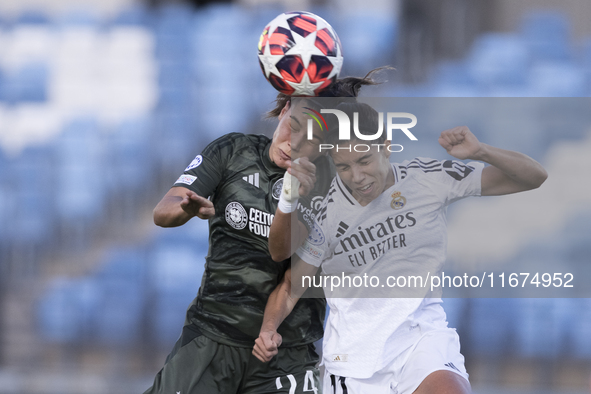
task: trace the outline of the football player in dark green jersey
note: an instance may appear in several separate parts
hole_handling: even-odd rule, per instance
[[[190,164],[154,209],[154,221],[158,226],[171,227],[183,225],[195,216],[209,221],[209,247],[203,279],[197,297],[189,307],[181,336],[146,394],[167,393],[289,393],[318,392],[318,358],[313,343],[322,337],[326,300],[310,298],[299,303],[278,330],[282,338],[282,347],[271,363],[263,363],[250,353],[259,334],[267,299],[280,282],[289,266],[289,258],[278,263],[272,260],[268,245],[270,226],[275,216],[286,170],[293,166],[300,179],[301,212],[313,212],[315,199],[324,197],[334,171],[327,157],[319,154],[318,146],[322,141],[321,132],[315,128],[313,141],[292,136],[292,123],[305,122],[302,108],[291,108],[291,97],[280,94],[277,100],[277,107],[269,113],[280,120],[272,139],[260,135],[228,134],[211,143]],[[335,97],[356,95],[362,85],[373,84],[370,78],[346,78],[336,82],[326,94]]]

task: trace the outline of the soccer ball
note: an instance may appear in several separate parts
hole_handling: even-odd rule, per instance
[[[259,63],[264,74],[273,87],[284,94],[298,96],[315,96],[327,88],[338,78],[343,62],[342,49],[340,41],[335,31],[325,20],[314,14],[307,12],[287,12],[279,15],[266,26],[261,35],[258,46]]]

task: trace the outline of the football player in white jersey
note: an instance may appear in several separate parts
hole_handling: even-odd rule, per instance
[[[354,139],[339,142],[338,135],[328,134],[326,142],[340,148],[330,150],[337,172],[308,238],[292,258],[292,270],[287,272],[281,284],[271,295],[267,304],[263,325],[252,354],[267,362],[276,354],[281,341],[277,328],[293,308],[306,286],[312,286],[310,281],[300,282],[305,277],[312,277],[320,266],[324,275],[342,278],[342,287],[324,289],[330,306],[323,346],[323,362],[325,366],[324,393],[377,393],[418,394],[471,393],[456,331],[448,327],[440,298],[419,286],[389,298],[367,298],[384,296],[378,283],[345,286],[346,279],[376,277],[384,284],[388,277],[407,276],[422,276],[426,273],[438,274],[445,260],[447,239],[445,214],[447,205],[464,197],[508,194],[538,188],[548,175],[540,164],[523,154],[497,148],[481,143],[467,127],[457,127],[440,133],[439,144],[452,156],[461,160],[479,160],[467,164],[453,160],[440,161],[422,158],[393,164],[389,162],[389,141],[373,141],[368,150],[351,148],[357,143],[368,143]],[[360,130],[369,134],[377,129],[378,115],[368,104],[342,103],[336,108],[353,117],[354,112],[359,112]]]

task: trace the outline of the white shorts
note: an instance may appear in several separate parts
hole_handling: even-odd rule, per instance
[[[435,371],[446,370],[453,372],[468,380],[468,375],[465,369],[463,356],[460,352],[459,338],[455,330],[450,328],[427,331],[414,345],[393,360],[390,364],[367,379],[334,376],[326,369],[323,384],[323,394],[412,394],[426,377]]]

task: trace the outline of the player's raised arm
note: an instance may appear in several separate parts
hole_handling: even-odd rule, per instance
[[[308,235],[308,231],[305,225],[298,220],[292,225],[292,213],[297,209],[299,197],[307,196],[313,188],[316,181],[316,166],[305,157],[294,161],[288,169],[284,178],[283,187],[278,206],[273,222],[270,229],[269,240],[269,251],[274,261],[282,261],[290,257]]]
[[[451,155],[459,159],[480,160],[491,165],[483,169],[481,184],[481,195],[484,196],[509,194],[538,188],[547,178],[548,174],[541,164],[524,154],[518,152],[501,149],[480,142],[466,125],[442,131],[439,141],[440,145]]]
[[[156,206],[153,212],[154,223],[159,226],[164,227],[174,227],[183,225],[193,217],[197,216],[202,219],[208,219],[214,215],[215,211],[212,202],[194,192],[183,187],[172,187]]]
[[[282,342],[282,337],[277,331],[278,328],[291,312],[306,289],[305,287],[295,286],[292,290],[292,279],[300,281],[303,276],[313,277],[319,268],[303,262],[295,253],[292,257],[292,267],[287,270],[281,282],[270,295],[266,305],[263,321],[259,336],[255,341],[255,345],[252,352],[257,358],[263,362],[269,362],[278,352],[278,348]]]

